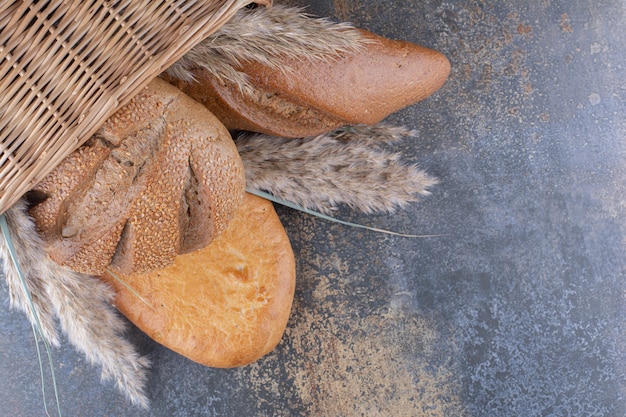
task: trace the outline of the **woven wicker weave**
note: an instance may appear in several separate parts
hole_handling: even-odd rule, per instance
[[[87,140],[104,121],[152,79],[179,58],[200,40],[214,32],[240,8],[253,1],[249,0],[109,0],[49,0],[15,1],[3,0],[0,5],[0,214],[5,211],[70,153]]]

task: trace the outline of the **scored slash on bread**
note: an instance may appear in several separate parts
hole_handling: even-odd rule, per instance
[[[156,79],[129,103],[108,120],[90,141],[69,157],[32,190],[44,201],[30,209],[50,257],[58,263],[82,273],[101,275],[108,266],[121,273],[137,273],[164,267],[172,262],[176,255],[204,247],[224,230],[243,197],[245,181],[242,163],[233,141],[224,126],[205,108],[162,80]]]

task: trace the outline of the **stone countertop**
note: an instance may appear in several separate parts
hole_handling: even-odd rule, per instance
[[[128,336],[154,363],[148,386],[153,410],[147,413],[129,405],[110,384],[100,384],[100,370],[92,367],[66,343],[52,352],[61,404],[65,416],[398,416],[626,416],[626,161],[626,8],[623,1],[511,1],[303,0],[290,3],[309,6],[309,12],[351,22],[387,37],[412,41],[442,51],[452,62],[451,78],[437,94],[390,117],[387,121],[417,129],[420,137],[397,145],[408,162],[416,163],[442,181],[429,197],[392,215],[360,215],[341,209],[341,218],[408,233],[444,234],[436,238],[406,239],[352,229],[283,208],[277,208],[296,252],[298,281],[291,319],[283,339],[275,351],[252,366],[228,370],[208,369],[155,344],[134,328]],[[0,296],[0,416],[44,416],[37,358],[31,328],[22,314],[9,310],[7,287],[2,280]],[[48,380],[48,404],[54,404]]]

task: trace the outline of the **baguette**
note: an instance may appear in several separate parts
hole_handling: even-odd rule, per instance
[[[201,62],[186,62],[188,76],[184,79],[170,73],[162,74],[163,78],[205,106],[213,113],[231,130],[244,130],[286,137],[302,137],[319,135],[348,124],[376,124],[389,115],[431,95],[443,85],[450,71],[450,63],[444,55],[434,50],[407,42],[388,39],[364,30],[358,30],[364,48],[339,53],[326,59],[311,60],[295,57],[284,57],[280,65],[268,65],[252,60],[242,60],[236,69],[247,76],[249,91],[242,91],[240,85],[233,81],[219,79]]]

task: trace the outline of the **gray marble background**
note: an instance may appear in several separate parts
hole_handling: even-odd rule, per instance
[[[398,231],[445,234],[439,238],[404,239],[351,229],[278,207],[297,256],[298,283],[291,319],[282,342],[273,353],[251,366],[229,370],[207,369],[157,345],[134,328],[128,335],[142,352],[151,356],[154,364],[148,387],[153,409],[147,413],[130,406],[110,384],[100,384],[100,370],[92,367],[67,344],[53,352],[62,408],[66,416],[610,416],[626,416],[626,160],[625,86],[626,82],[625,1],[412,1],[303,0],[290,3],[309,6],[311,13],[349,21],[387,37],[412,41],[444,52],[453,64],[450,79],[436,95],[390,117],[387,121],[418,129],[419,138],[397,145],[409,162],[417,163],[442,181],[430,197],[393,215],[364,216],[342,209],[342,218]],[[37,359],[30,326],[22,315],[9,309],[6,284],[0,284],[0,416],[44,416]]]

